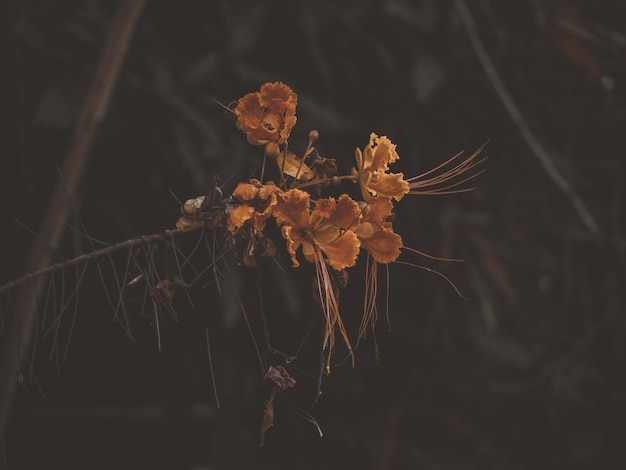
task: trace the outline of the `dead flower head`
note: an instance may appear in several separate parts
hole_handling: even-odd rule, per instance
[[[253,228],[257,231],[262,231],[265,227],[266,220],[271,216],[273,208],[277,201],[276,194],[283,191],[272,182],[263,185],[259,180],[251,179],[249,183],[240,183],[231,195],[242,203],[230,212],[228,219],[227,227],[229,231],[234,232],[243,226],[246,221],[251,220]]]
[[[361,222],[356,229],[356,234],[361,242],[361,246],[366,249],[376,262],[385,264],[390,263],[396,260],[400,254],[400,251],[403,245],[401,236],[393,231],[391,220],[393,204],[390,197],[378,197],[371,203],[360,203],[363,209],[363,217]]]
[[[378,196],[393,198],[399,201],[403,196],[409,192],[409,185],[403,178],[403,173],[387,173],[389,169],[388,165],[398,160],[399,156],[396,151],[396,147],[386,136],[378,137],[374,132],[370,136],[370,140],[363,152],[358,148],[355,150],[357,167],[352,169],[352,174],[358,182],[361,187],[363,198],[367,201],[371,201]]]
[[[264,145],[271,141],[281,145],[287,140],[296,121],[295,111],[297,103],[297,96],[290,87],[280,82],[267,83],[262,86],[259,92],[248,93],[238,101],[235,111],[237,118],[237,127],[245,133],[250,144],[257,145]]]
[[[278,225],[282,225],[282,233],[287,242],[287,248],[292,260],[294,268],[300,265],[296,257],[296,252],[301,245],[306,259],[312,263],[319,263],[321,256],[320,250],[325,254],[330,265],[337,271],[355,265],[360,247],[360,242],[354,231],[361,218],[359,205],[347,195],[341,195],[338,200],[331,198],[319,199],[316,203],[314,209],[310,212],[310,199],[308,193],[297,189],[293,189],[279,195],[273,214]]]

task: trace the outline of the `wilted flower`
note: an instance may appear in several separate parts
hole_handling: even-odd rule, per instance
[[[277,201],[276,194],[283,191],[272,182],[263,185],[259,180],[251,179],[249,183],[240,183],[233,192],[232,196],[242,203],[230,212],[228,219],[227,227],[229,231],[234,232],[243,226],[246,221],[252,220],[253,228],[258,231],[263,231],[266,221],[272,215],[272,210]]]
[[[245,133],[250,144],[257,145],[263,145],[269,142],[283,143],[287,140],[296,121],[295,111],[297,103],[297,95],[286,85],[280,82],[263,84],[259,92],[248,93],[238,101],[235,111],[237,118],[237,127]]]
[[[287,248],[292,260],[294,267],[300,266],[295,253],[302,244],[304,256],[311,263],[317,262],[321,256],[320,250],[325,254],[330,265],[337,271],[354,265],[359,252],[360,242],[354,231],[361,218],[359,205],[347,195],[341,195],[337,201],[332,198],[318,199],[312,212],[309,210],[310,200],[308,193],[298,189],[293,189],[279,195],[273,214],[278,225],[282,225],[282,233],[287,242]]]
[[[409,192],[409,185],[403,178],[403,173],[392,174],[388,173],[388,165],[399,159],[399,156],[396,151],[396,147],[386,136],[378,137],[374,132],[370,136],[370,141],[362,153],[358,147],[356,150],[356,159],[357,167],[352,169],[352,174],[354,178],[360,184],[363,197],[367,202],[371,201],[378,196],[393,198],[399,201],[403,196]]]

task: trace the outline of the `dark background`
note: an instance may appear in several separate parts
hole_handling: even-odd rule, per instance
[[[483,69],[455,2],[434,0],[173,2],[150,0],[138,22],[106,116],[93,142],[78,201],[80,219],[91,237],[109,243],[174,227],[181,200],[204,194],[215,172],[220,174],[226,194],[260,167],[261,149],[248,145],[223,107],[268,81],[284,81],[298,94],[298,119],[289,147],[302,152],[309,129],[320,130],[319,153],[337,159],[343,173],[351,169],[355,147],[364,147],[371,131],[392,138],[402,159],[393,168],[409,176],[424,172],[462,150],[472,152],[488,139],[486,172],[472,183],[477,190],[459,196],[407,197],[397,206],[394,226],[406,245],[434,255],[463,258],[465,264],[438,262],[407,253],[405,259],[446,273],[470,300],[462,300],[442,278],[420,269],[392,264],[389,298],[390,329],[384,319],[383,293],[377,334],[381,364],[376,364],[371,336],[357,348],[355,368],[338,364],[323,382],[323,396],[313,409],[321,324],[319,320],[291,371],[299,384],[284,396],[316,417],[324,437],[281,398],[276,400],[276,422],[260,448],[259,431],[269,387],[261,383],[261,372],[235,293],[239,293],[262,351],[260,295],[274,347],[294,354],[317,312],[311,292],[311,266],[292,271],[284,251],[276,263],[265,263],[256,273],[237,265],[236,250],[228,254],[234,290],[223,284],[219,294],[211,271],[190,291],[194,309],[180,293],[174,301],[178,322],[166,313],[161,325],[162,352],[157,351],[152,308],[142,305],[142,289],[124,294],[133,341],[114,320],[101,286],[116,282],[112,271],[87,270],[73,329],[72,312],[51,300],[41,308],[32,369],[28,367],[2,448],[7,468],[157,469],[348,468],[379,469],[537,469],[616,468],[626,464],[626,385],[625,235],[626,5],[621,1],[563,0],[466,2],[488,54],[538,142],[581,199],[600,229],[595,233],[584,224],[569,195],[560,190],[524,138]],[[2,146],[2,284],[21,275],[23,262],[37,230],[118,4],[106,1],[5,1],[3,16],[5,122]],[[354,338],[362,310],[364,266],[358,265],[342,295],[342,313]],[[73,215],[59,251],[66,259],[92,249]],[[2,338],[14,316],[10,295],[2,297]],[[209,329],[219,410],[216,406],[204,330]],[[58,340],[42,326],[63,315]],[[191,235],[176,242],[189,253],[196,241]],[[210,263],[208,250],[199,250],[193,263]],[[125,253],[112,259],[123,276]],[[267,356],[269,363],[280,364],[280,356]],[[338,345],[337,362],[346,353]]]

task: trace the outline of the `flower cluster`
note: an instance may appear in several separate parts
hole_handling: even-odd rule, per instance
[[[277,252],[274,242],[265,232],[270,223],[281,231],[293,268],[299,268],[303,259],[315,267],[313,297],[320,307],[325,319],[324,354],[324,369],[329,373],[337,329],[354,364],[354,355],[350,340],[339,311],[339,291],[347,281],[346,269],[353,267],[361,255],[365,252],[367,270],[363,316],[357,338],[363,338],[368,328],[374,329],[376,318],[377,270],[379,265],[387,265],[396,261],[403,250],[417,251],[404,246],[402,238],[393,228],[393,205],[408,194],[446,194],[467,191],[458,187],[481,172],[471,172],[482,160],[476,159],[482,148],[458,164],[458,155],[433,170],[412,178],[405,178],[403,173],[390,171],[390,165],[400,160],[395,145],[386,137],[371,133],[364,149],[356,148],[354,165],[349,174],[337,175],[336,159],[321,157],[313,145],[319,136],[317,131],[310,131],[308,144],[301,156],[288,149],[288,139],[296,122],[297,95],[291,88],[280,82],[264,84],[258,92],[248,93],[237,101],[234,113],[237,117],[236,126],[246,135],[248,143],[265,148],[260,178],[239,183],[229,197],[224,198],[215,180],[208,195],[186,201],[176,227],[183,232],[205,227],[212,229],[222,228],[230,235],[229,239],[244,241],[243,260],[245,267],[255,267],[261,259],[275,256]],[[351,182],[359,186],[356,198],[345,192],[336,197],[322,197],[322,191],[330,185],[338,186],[344,182]],[[273,421],[272,396],[266,405],[266,414],[261,437]],[[288,387],[275,387],[274,394],[295,384],[284,369],[282,373],[273,373],[272,380],[289,376]],[[273,161],[273,181],[264,177],[271,171],[264,166]]]
[[[280,82],[264,84],[258,92],[248,93],[237,101],[234,113],[237,118],[236,125],[246,136],[250,144],[265,147],[261,178],[239,183],[229,198],[215,197],[216,185],[209,196],[192,199],[185,203],[177,227],[182,231],[194,230],[203,226],[215,228],[221,224],[234,238],[248,241],[243,256],[244,265],[255,268],[259,259],[274,256],[277,252],[273,241],[263,233],[270,219],[279,228],[294,268],[300,267],[302,258],[315,266],[315,297],[326,319],[325,330],[326,371],[330,370],[330,359],[335,340],[335,331],[337,327],[354,362],[351,344],[339,313],[338,292],[341,283],[337,281],[345,269],[353,267],[361,253],[366,252],[370,271],[365,290],[364,322],[359,332],[359,338],[365,334],[364,323],[375,324],[376,270],[378,264],[386,265],[397,260],[404,247],[402,237],[393,229],[393,204],[408,194],[445,194],[466,191],[457,187],[477,174],[466,175],[480,162],[475,159],[481,149],[447,171],[442,169],[457,157],[422,175],[405,179],[404,174],[391,172],[390,165],[400,160],[395,146],[388,137],[371,133],[365,148],[356,148],[354,166],[348,175],[337,175],[336,159],[320,157],[313,145],[319,136],[317,131],[310,131],[308,146],[301,156],[288,149],[288,139],[296,122],[297,95],[291,88]],[[360,200],[352,198],[347,192],[337,197],[321,197],[322,190],[331,185],[338,185],[346,180],[358,185]],[[275,161],[276,182],[263,181],[268,161]]]

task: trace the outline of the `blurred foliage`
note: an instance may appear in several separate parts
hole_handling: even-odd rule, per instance
[[[626,281],[625,165],[623,131],[626,126],[626,7],[623,2],[583,0],[500,2],[486,0],[469,5],[488,53],[540,142],[548,148],[601,227],[599,240],[587,233],[567,197],[553,185],[511,121],[479,63],[453,2],[428,0],[174,2],[151,0],[140,20],[111,103],[91,152],[79,203],[80,217],[93,238],[111,242],[172,227],[180,210],[177,200],[204,194],[215,172],[220,174],[226,194],[260,167],[260,154],[246,142],[223,107],[267,81],[285,81],[299,94],[298,123],[289,147],[303,151],[309,129],[320,130],[319,151],[349,171],[355,148],[364,146],[372,130],[398,144],[399,167],[408,177],[434,167],[462,149],[471,152],[487,140],[488,171],[476,181],[477,190],[465,195],[415,198],[400,204],[394,224],[408,246],[436,255],[463,258],[464,265],[412,259],[447,274],[471,300],[460,299],[440,277],[405,266],[390,266],[390,330],[382,319],[378,331],[381,365],[375,363],[371,338],[357,349],[357,368],[337,367],[325,381],[320,403],[311,410],[324,431],[324,438],[284,402],[277,401],[276,421],[261,449],[257,447],[265,393],[236,297],[226,288],[220,296],[213,285],[192,292],[195,310],[180,299],[179,320],[163,324],[163,353],[157,353],[149,311],[132,310],[135,343],[113,324],[96,275],[84,282],[85,293],[67,361],[58,368],[47,362],[46,338],[41,338],[35,357],[36,380],[25,382],[5,448],[9,468],[156,468],[426,468],[430,469],[607,468],[626,464],[622,442],[626,432],[626,309],[623,287]],[[33,236],[23,226],[36,230],[118,2],[13,0],[3,6],[7,58],[5,64],[8,117],[2,149],[2,283],[17,277]],[[256,286],[260,285],[276,346],[294,351],[293,331],[305,332],[316,311],[310,296],[310,271],[284,274],[272,264],[257,274],[240,267],[233,274],[243,292],[253,292],[245,301],[255,329],[260,328]],[[342,296],[342,305],[361,305],[364,279],[356,272]],[[69,229],[60,252],[68,258],[91,248]],[[203,329],[209,328],[220,408],[215,408]],[[317,379],[298,373],[294,401],[306,408],[312,400],[305,390]],[[342,313],[355,332],[361,307]]]

